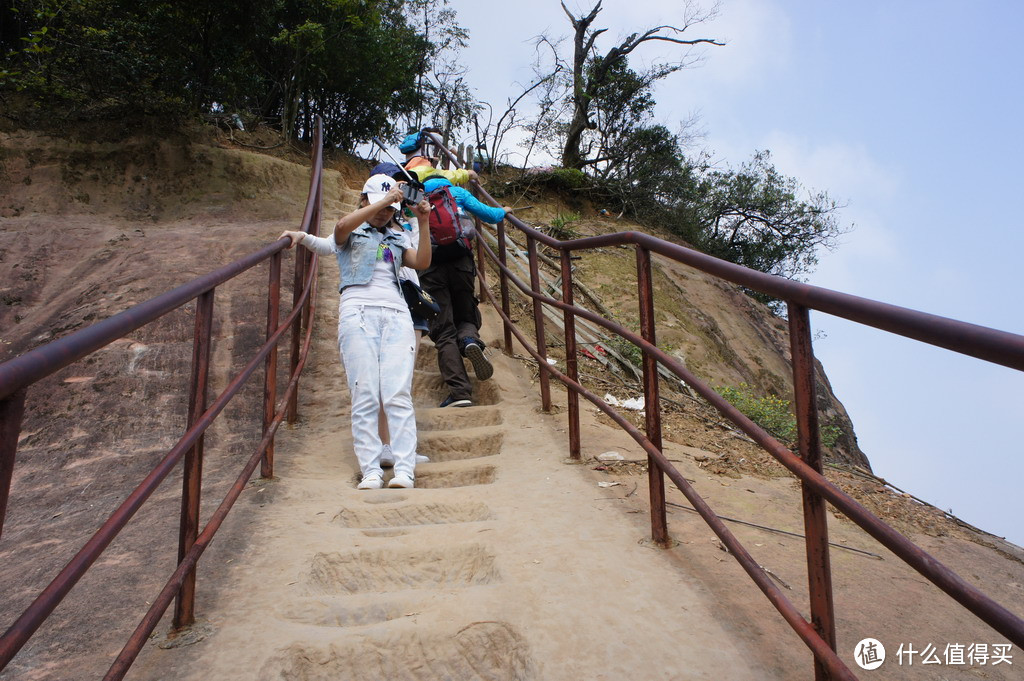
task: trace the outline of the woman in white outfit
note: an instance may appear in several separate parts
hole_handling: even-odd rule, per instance
[[[402,266],[422,269],[430,265],[431,253],[428,230],[421,230],[417,243],[412,245],[395,218],[401,205],[402,193],[395,180],[385,175],[374,175],[364,185],[359,208],[337,222],[332,236],[323,238],[296,231],[286,231],[281,235],[290,239],[289,248],[297,243],[321,255],[335,255],[339,264],[340,294],[338,339],[341,359],[345,369],[352,402],[352,431],[355,453],[363,475],[358,489],[378,489],[384,485],[381,465],[382,443],[378,432],[378,411],[383,404],[390,432],[394,471],[389,487],[414,488],[417,437],[411,390],[416,348],[416,332],[399,284],[399,271]],[[423,200],[412,208],[421,224],[426,224],[430,210],[429,201]]]
[[[378,433],[383,445],[382,449],[381,466],[386,468],[394,465],[394,459],[390,446],[390,437],[386,415],[382,406],[380,410],[378,421]],[[396,216],[396,220],[401,226],[412,244],[418,244],[419,234],[419,220],[408,208],[404,207]],[[377,165],[370,172],[371,176],[380,174],[387,175],[399,182],[405,182],[405,176],[397,165],[385,162]],[[412,319],[414,328],[416,332],[417,352],[420,340],[429,330],[429,326],[426,320],[413,314]],[[417,271],[403,264],[399,272],[400,280],[408,279],[419,287],[419,281]],[[429,462],[429,458],[417,452],[416,460],[417,464]]]

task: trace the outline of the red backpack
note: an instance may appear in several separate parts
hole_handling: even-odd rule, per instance
[[[466,221],[460,219],[458,207],[448,185],[444,185],[432,191],[427,196],[431,209],[429,220],[429,226],[431,242],[434,247],[433,256],[434,261],[442,262],[460,257],[471,251],[472,228],[467,228]]]

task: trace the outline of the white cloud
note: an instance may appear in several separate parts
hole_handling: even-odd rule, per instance
[[[758,147],[771,150],[775,165],[781,172],[798,178],[805,187],[827,191],[835,197],[856,197],[863,203],[889,202],[898,196],[903,179],[900,169],[886,167],[873,158],[865,145],[859,142],[852,144],[840,140],[822,141],[814,140],[788,131],[774,130],[767,133]]]
[[[727,0],[722,3],[720,17],[709,25],[709,32],[728,43],[724,48],[716,48],[694,80],[702,80],[717,92],[723,88],[736,89],[760,83],[785,71],[792,57],[792,30],[791,23],[786,13],[774,3],[763,0]]]
[[[899,239],[877,217],[858,218],[845,211],[840,215],[844,225],[853,224],[853,231],[843,236],[840,245],[834,252],[819,252],[819,264],[807,280],[812,284],[857,295],[884,299],[889,279],[865,275],[870,272],[893,271],[901,268],[902,251]]]

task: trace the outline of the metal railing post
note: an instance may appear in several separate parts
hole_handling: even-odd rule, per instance
[[[650,251],[637,245],[637,275],[641,336],[653,346],[656,342],[652,272]],[[659,379],[656,359],[644,350],[643,355],[643,375],[645,406],[645,423],[647,437],[658,450],[662,451],[662,438],[660,408]],[[668,544],[667,515],[664,478],[664,473],[654,458],[648,454],[648,474],[651,514],[652,540],[663,546]]]
[[[297,316],[292,323],[290,331],[290,344],[289,375],[293,377],[299,365],[300,341],[305,315],[304,313]],[[306,260],[305,248],[296,246],[293,283],[292,309],[297,305],[302,293]],[[287,423],[294,424],[297,420],[298,389],[295,389],[289,398],[287,413]],[[314,287],[317,282],[313,282]]]
[[[312,294],[304,306],[302,312],[291,326],[289,366],[289,379],[295,377],[299,362],[301,332],[311,323],[310,314],[313,304]],[[302,294],[306,271],[312,267],[312,252],[296,247],[295,263],[294,267],[292,308],[293,310]],[[315,163],[317,145],[314,149],[314,170],[316,177],[315,201],[310,222],[306,227],[309,233],[319,237],[323,198],[322,165]],[[294,425],[298,418],[298,382],[288,398],[286,420],[289,425]],[[322,131],[318,120],[316,135],[318,144]],[[311,287],[316,287],[317,281],[311,281]]]
[[[209,371],[212,342],[214,295],[215,289],[211,289],[197,296],[195,313],[192,370],[189,392],[189,405],[186,430],[190,430],[207,408]],[[204,443],[205,435],[201,435],[184,456],[178,558],[180,564],[194,544],[198,535],[200,516]],[[172,627],[176,629],[191,625],[194,621],[194,613],[196,582],[196,572],[193,568],[186,576],[177,595]]]
[[[568,309],[563,310],[566,360],[566,375],[574,382],[579,382],[575,324],[575,315]],[[577,460],[581,459],[580,425],[579,416],[579,396],[574,390],[567,390],[567,409],[569,436],[570,459]],[[561,260],[562,301],[568,305],[574,305],[573,294],[570,250],[561,249]]]
[[[22,388],[5,398],[0,400],[0,538],[3,531],[18,443],[24,412],[27,389]]]
[[[276,410],[278,345],[274,344],[267,356],[265,362],[263,412],[263,422],[262,435],[266,434],[273,420]],[[281,267],[282,258],[279,251],[270,258],[267,309],[267,339],[273,336],[279,324],[280,306]],[[273,477],[274,443],[272,439],[266,449],[261,461],[261,478],[268,479]]]
[[[799,452],[802,459],[818,473],[822,473],[822,466],[814,369],[814,361],[808,308],[789,302],[788,312],[794,384],[795,410],[797,419]],[[836,651],[836,638],[826,510],[824,499],[802,481],[802,489],[811,617],[812,624],[819,635],[832,649]],[[832,678],[825,666],[815,657],[815,681],[824,681]]]
[[[537,349],[543,363],[547,363],[547,352],[544,326],[543,303],[537,299],[533,299],[533,307]],[[527,241],[531,286],[531,290],[537,293],[541,293],[538,256],[536,241],[532,236],[527,235]],[[538,366],[543,411],[549,412],[551,408],[550,385],[550,377],[546,366]]]
[[[511,318],[508,279],[504,269],[499,268],[499,283],[502,312],[506,318]],[[503,219],[497,223],[498,258],[502,266],[507,268],[506,224]],[[512,336],[511,325],[503,319],[503,333],[505,353],[512,354]]]

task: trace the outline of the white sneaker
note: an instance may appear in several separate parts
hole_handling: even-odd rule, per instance
[[[414,488],[414,479],[404,474],[398,474],[392,478],[388,484],[388,488]]]
[[[367,476],[366,476],[358,483],[357,488],[361,490],[376,489],[381,489],[383,486],[383,480],[381,476],[377,474],[372,474]]]
[[[383,468],[389,468],[394,466],[395,460],[389,448],[387,451],[387,459],[383,453],[380,460],[380,466]],[[430,460],[428,456],[416,454],[416,464],[428,463]]]
[[[380,467],[393,467],[395,462],[394,456],[390,444],[386,444],[382,446],[382,451],[380,459]]]

